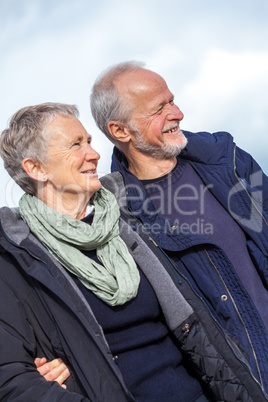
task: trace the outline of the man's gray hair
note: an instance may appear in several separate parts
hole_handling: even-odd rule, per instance
[[[4,167],[17,184],[27,193],[32,195],[36,195],[36,182],[22,169],[22,161],[26,158],[30,158],[43,164],[47,162],[47,151],[49,139],[49,134],[46,128],[57,115],[70,116],[78,118],[79,114],[78,110],[76,106],[59,103],[45,103],[37,105],[25,107],[16,112],[10,119],[8,128],[2,131],[0,138],[0,155],[4,162]]]
[[[123,123],[128,123],[133,111],[133,106],[127,103],[122,96],[119,95],[116,89],[114,82],[119,75],[130,72],[139,70],[143,68],[145,64],[143,62],[131,61],[123,62],[110,67],[106,70],[98,77],[93,86],[90,98],[91,112],[98,127],[114,144],[116,141],[109,132],[108,127],[108,123],[113,120],[122,122]]]

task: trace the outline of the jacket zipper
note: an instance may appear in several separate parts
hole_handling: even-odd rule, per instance
[[[262,389],[264,389],[263,387],[263,383],[261,374],[257,358],[251,339],[246,326],[242,318],[235,302],[228,288],[219,271],[216,266],[211,259],[207,250],[205,250],[207,257],[210,262],[220,278],[232,302],[236,312],[242,324],[247,335],[248,340],[250,344],[253,354],[257,368],[259,376]]]

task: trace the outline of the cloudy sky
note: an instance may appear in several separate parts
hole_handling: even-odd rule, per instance
[[[0,120],[0,131],[5,128],[11,115],[21,107],[48,101],[76,104],[80,111],[81,121],[93,136],[93,146],[103,155],[99,164],[99,174],[109,173],[112,146],[96,128],[90,113],[89,102],[90,89],[97,75],[111,64],[127,60],[144,61],[148,67],[160,73],[166,80],[175,97],[176,102],[186,116],[180,127],[193,131],[230,131],[238,145],[253,155],[267,174],[268,170],[268,18],[268,0],[82,0],[0,0],[0,91],[1,97]],[[11,206],[17,205],[21,193],[5,171],[1,160],[0,167],[0,206],[6,205]]]

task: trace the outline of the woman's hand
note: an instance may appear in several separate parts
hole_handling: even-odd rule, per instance
[[[66,379],[70,376],[70,373],[67,367],[62,361],[61,359],[55,359],[47,363],[47,359],[43,357],[44,358],[36,358],[34,361],[38,371],[47,381],[55,381],[59,383],[62,387],[66,389],[67,388],[65,384],[63,384]]]

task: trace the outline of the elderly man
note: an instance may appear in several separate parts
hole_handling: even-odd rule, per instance
[[[206,303],[218,324],[236,336],[248,355],[252,371],[256,379],[267,392],[268,388],[268,246],[268,179],[250,155],[236,147],[230,134],[221,131],[212,135],[206,132],[192,133],[179,129],[183,114],[174,102],[174,97],[163,78],[140,63],[126,62],[110,68],[99,77],[93,87],[91,97],[91,110],[97,125],[115,145],[113,156],[112,169],[115,173],[103,180],[114,193],[119,192],[124,200],[122,204],[129,223],[143,236],[151,240],[152,247],[158,250],[159,258],[168,260],[175,264],[178,274],[186,278],[194,290]]]

